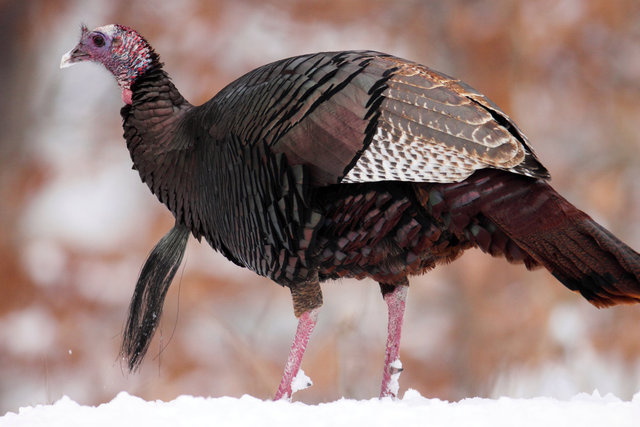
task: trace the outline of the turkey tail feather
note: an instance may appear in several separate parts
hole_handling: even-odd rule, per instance
[[[514,177],[512,181],[518,181],[518,191],[509,192],[510,182],[506,182],[495,191],[496,195],[483,209],[483,214],[493,222],[533,259],[546,268],[569,289],[579,292],[594,305],[601,307],[624,303],[640,303],[640,255],[587,215],[575,207],[544,182],[530,180],[523,188],[522,183],[526,178]],[[508,195],[517,197],[517,204],[513,198]]]
[[[600,307],[623,303],[640,302],[640,255],[626,245],[592,219],[587,217],[542,234],[521,239],[517,242],[523,246],[548,269],[559,280],[570,289],[578,291],[593,304]]]
[[[182,260],[189,234],[187,227],[177,224],[158,242],[151,252],[142,269],[130,304],[128,317],[121,349],[121,354],[127,361],[129,369],[133,371],[138,368],[145,355],[160,319],[165,296]]]

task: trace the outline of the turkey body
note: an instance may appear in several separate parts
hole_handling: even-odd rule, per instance
[[[378,282],[385,296],[408,284],[408,276],[424,273],[439,263],[451,261],[471,246],[530,268],[544,266],[564,284],[598,306],[640,301],[640,256],[560,196],[548,184],[549,175],[534,154],[524,134],[496,105],[466,84],[418,64],[376,52],[352,51],[304,55],[265,65],[237,79],[202,106],[191,106],[179,93],[158,63],[132,84],[132,104],[122,108],[125,136],[135,166],[144,182],[176,218],[176,228],[183,236],[189,233],[205,241],[232,261],[291,289],[296,316],[314,311],[323,303],[319,282],[342,277],[371,278]],[[132,332],[144,320],[143,299],[131,304],[130,345],[124,352],[132,356],[132,366],[139,362],[156,324],[153,320],[143,334]]]
[[[544,178],[548,175],[526,146],[504,130],[491,116],[500,110],[468,87],[425,68],[374,52],[335,52],[291,58],[258,68],[230,84],[203,106],[192,107],[176,94],[173,99],[158,99],[159,95],[171,98],[172,86],[166,77],[151,74],[133,86],[133,105],[124,107],[125,133],[136,169],[155,194],[196,237],[203,237],[232,261],[291,288],[318,278],[349,276],[391,280],[403,272],[416,274],[423,270],[413,262],[403,268],[398,263],[417,256],[425,267],[466,247],[468,242],[444,241],[454,239],[420,204],[433,181],[455,182],[465,178],[489,162],[519,167],[524,172]],[[377,145],[383,132],[389,135],[381,142],[388,146],[406,144],[409,150],[397,149],[396,165],[383,158],[364,159],[363,153]],[[409,81],[396,90],[400,96],[413,95],[411,102],[386,97],[395,74]],[[427,147],[420,153],[412,153],[407,135]],[[403,226],[418,242],[398,241]],[[166,103],[166,120],[157,114]],[[158,156],[158,139],[166,149]],[[482,142],[475,134],[497,141]],[[438,150],[451,152],[437,159]],[[465,93],[478,97],[479,101],[468,99]],[[401,172],[408,182],[392,174]],[[387,168],[393,173],[381,177]],[[431,126],[419,123],[429,119]]]
[[[333,52],[296,57],[263,66],[233,82],[203,106],[192,107],[180,96],[161,69],[148,74],[133,86],[133,105],[123,107],[125,134],[135,167],[154,193],[197,238],[203,237],[232,261],[293,289],[313,281],[342,277],[370,277],[382,283],[398,284],[408,275],[419,274],[443,261],[449,261],[473,245],[493,254],[533,267],[546,262],[511,238],[518,227],[532,232],[549,231],[571,217],[561,209],[568,203],[543,182],[549,176],[514,123],[490,101],[465,84],[417,64],[375,52]],[[558,210],[558,219],[536,226],[543,216],[557,213],[523,204],[522,195],[534,191],[542,199],[556,198],[564,203],[544,206]],[[490,217],[500,209],[509,211],[530,210],[530,221],[499,224]],[[608,304],[608,296],[589,295],[596,302]]]

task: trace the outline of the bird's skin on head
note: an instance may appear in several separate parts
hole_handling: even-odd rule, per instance
[[[147,41],[137,32],[127,27],[117,24],[111,24],[95,28],[90,31],[83,25],[81,29],[81,38],[76,47],[65,54],[61,61],[60,67],[64,68],[83,61],[91,61],[103,64],[114,76],[122,91],[122,99],[127,104],[131,104],[131,86],[133,82],[153,65],[159,63],[157,55]]]

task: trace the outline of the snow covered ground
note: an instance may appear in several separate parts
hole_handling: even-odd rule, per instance
[[[636,427],[640,424],[640,392],[630,401],[623,401],[612,395],[600,396],[599,392],[578,395],[565,401],[550,398],[518,399],[507,398],[493,399],[469,398],[454,403],[422,397],[416,390],[408,390],[400,400],[383,399],[357,400],[345,399],[317,405],[309,405],[299,402],[265,401],[246,395],[240,398],[223,397],[209,398],[182,396],[170,402],[149,402],[122,392],[110,402],[97,407],[81,406],[65,396],[52,405],[21,408],[19,413],[9,413],[0,418],[0,427],[77,426],[155,426],[279,426],[352,426],[356,424],[370,426],[480,426],[539,427],[569,426]]]

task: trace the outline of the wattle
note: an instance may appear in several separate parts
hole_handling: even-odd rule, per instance
[[[132,104],[132,93],[131,89],[123,89],[122,92],[122,100],[125,104],[130,105]]]

